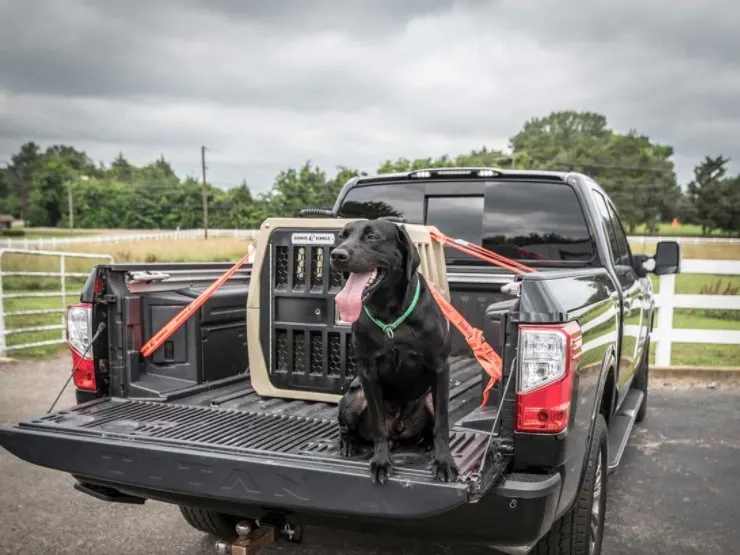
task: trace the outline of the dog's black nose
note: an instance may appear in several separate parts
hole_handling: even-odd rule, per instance
[[[347,250],[342,248],[337,248],[332,251],[330,257],[331,255],[331,261],[335,263],[343,263],[349,261],[349,254]]]

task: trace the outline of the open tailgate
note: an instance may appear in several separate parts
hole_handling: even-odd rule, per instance
[[[427,469],[431,454],[414,451],[394,452],[395,474],[385,486],[373,485],[368,472],[369,452],[355,459],[342,459],[337,452],[337,428],[335,420],[276,414],[264,414],[219,408],[114,398],[98,400],[20,423],[14,427],[0,429],[0,445],[26,462],[67,472],[94,482],[260,505],[298,510],[355,515],[408,518],[434,515],[471,501],[496,481],[501,470],[497,465],[487,465],[488,473],[483,477],[477,476],[478,466],[488,440],[488,434],[474,431],[452,431],[450,448],[461,472],[461,480],[453,483],[435,482]]]

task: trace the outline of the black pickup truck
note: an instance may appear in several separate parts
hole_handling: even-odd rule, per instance
[[[79,405],[0,429],[0,445],[25,461],[74,475],[75,489],[108,502],[141,503],[150,498],[177,504],[189,523],[200,530],[228,539],[239,521],[273,524],[295,540],[306,524],[445,537],[491,546],[505,553],[599,553],[603,533],[608,471],[617,469],[634,423],[646,415],[650,334],[655,314],[649,274],[678,273],[681,257],[677,243],[659,242],[655,256],[633,255],[613,204],[596,182],[583,174],[479,168],[445,168],[357,178],[347,182],[333,208],[318,218],[273,219],[263,223],[253,264],[242,267],[196,313],[149,358],[140,357],[140,346],[227,269],[227,264],[108,264],[94,268],[77,304],[68,310],[68,336]],[[336,402],[355,372],[348,327],[338,316],[333,299],[344,278],[329,267],[329,253],[346,219],[392,217],[421,238],[422,270],[503,358],[503,376],[483,407],[482,394],[487,378],[459,333],[453,339],[450,392],[451,448],[461,474],[458,481],[445,483],[432,480],[428,455],[409,448],[392,453],[396,471],[387,485],[373,485],[368,472],[368,452],[342,459],[337,450]],[[427,225],[529,265],[537,271],[518,276],[422,238]]]

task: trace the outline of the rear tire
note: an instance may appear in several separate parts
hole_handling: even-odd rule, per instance
[[[237,536],[235,527],[237,523],[246,519],[235,516],[203,509],[181,505],[180,510],[187,523],[195,529],[218,538],[228,540],[234,540]]]
[[[642,392],[643,394],[643,400],[636,416],[636,422],[639,423],[645,419],[647,410],[648,400],[649,372],[650,350],[650,341],[648,337],[646,342],[642,360],[633,381],[632,388]]]
[[[582,486],[574,506],[557,521],[545,537],[540,540],[532,551],[533,555],[600,555],[603,536],[606,504],[607,484],[607,426],[603,415],[599,414],[595,423],[594,438]]]

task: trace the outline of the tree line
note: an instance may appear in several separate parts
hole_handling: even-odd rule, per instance
[[[683,223],[699,224],[703,233],[721,232],[740,236],[740,175],[727,175],[727,157],[710,154],[696,164],[692,181],[681,188],[671,159],[675,150],[633,130],[622,134],[608,128],[606,116],[590,112],[561,111],[525,122],[521,130],[510,140],[509,153],[486,147],[453,157],[447,155],[436,158],[386,160],[377,169],[378,173],[433,167],[468,166],[576,171],[590,175],[611,195],[631,233],[643,224],[649,233],[657,231],[659,223],[677,218]],[[163,157],[146,166],[135,166],[121,154],[108,164],[94,163],[86,153],[67,145],[54,145],[43,150],[35,142],[26,142],[0,171],[0,211],[26,221],[30,226],[69,227],[69,192],[73,199],[74,228],[117,228],[150,229],[196,228],[202,226],[201,182],[193,177],[179,178]],[[301,167],[283,170],[276,176],[269,192],[253,195],[247,183],[226,190],[207,183],[210,228],[256,228],[268,216],[292,216],[305,207],[331,207],[345,181],[362,172],[341,166],[332,176],[309,161]]]

